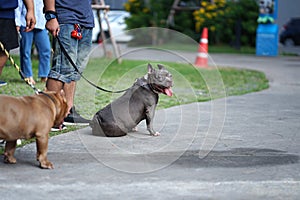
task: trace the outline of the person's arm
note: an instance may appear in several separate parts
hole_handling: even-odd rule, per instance
[[[23,1],[25,5],[27,10],[26,19],[26,27],[25,31],[27,32],[33,30],[36,23],[36,21],[34,11],[34,4],[33,0],[23,0]]]
[[[46,27],[49,32],[55,37],[58,35],[59,29],[60,31],[59,24],[57,18],[55,18],[48,20],[46,23]],[[45,13],[50,12],[48,11],[52,12],[56,12],[55,7],[55,0],[43,0],[44,4],[44,9]]]
[[[21,17],[23,2],[24,1],[20,0],[18,2],[18,6],[15,10],[15,22],[17,27],[20,27],[21,25]]]
[[[55,0],[43,0],[44,4],[44,11],[55,11]]]

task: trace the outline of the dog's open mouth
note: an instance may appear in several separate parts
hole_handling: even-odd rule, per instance
[[[171,97],[173,95],[173,91],[172,91],[171,87],[167,87],[163,88],[156,85],[152,85],[155,87],[153,87],[155,91],[156,91],[160,93],[162,93],[166,95]]]
[[[163,91],[164,95],[165,93],[166,95],[171,97],[173,94],[173,92],[171,88],[164,88]]]

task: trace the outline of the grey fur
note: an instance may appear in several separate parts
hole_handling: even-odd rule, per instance
[[[136,80],[132,87],[125,92],[122,96],[115,100],[113,102],[97,112],[94,116],[90,124],[93,135],[114,137],[123,136],[134,129],[142,120],[146,120],[147,129],[151,135],[156,136],[160,134],[153,129],[153,120],[159,96],[157,94],[163,93],[169,96],[172,96],[171,86],[173,85],[172,75],[162,65],[158,64],[158,70],[153,68],[149,63],[148,66],[148,73],[144,76]]]

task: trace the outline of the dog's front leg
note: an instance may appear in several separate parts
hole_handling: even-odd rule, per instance
[[[146,110],[146,121],[147,129],[149,132],[151,136],[158,136],[161,134],[158,132],[154,131],[153,126],[153,120],[155,112],[155,110],[156,106],[154,105],[155,106],[148,107]]]
[[[40,163],[40,167],[44,169],[54,169],[54,168],[53,164],[49,161],[48,161],[47,157],[48,145],[48,134],[41,134],[40,136],[36,136],[37,154],[37,159]]]
[[[6,163],[15,164],[17,162],[14,156],[14,154],[16,147],[17,142],[16,140],[14,141],[6,141],[5,149],[4,154],[4,162]]]

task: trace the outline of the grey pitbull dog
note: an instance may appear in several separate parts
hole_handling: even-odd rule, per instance
[[[149,63],[148,65],[148,73],[143,77],[137,79],[131,88],[130,88],[120,97],[96,113],[90,123],[93,135],[114,137],[123,136],[132,131],[142,120],[146,120],[147,129],[153,137],[161,134],[153,130],[153,120],[160,92],[161,93],[172,97],[172,92],[171,88],[173,84],[172,75],[167,71],[163,65],[158,64],[158,70],[153,68]]]

